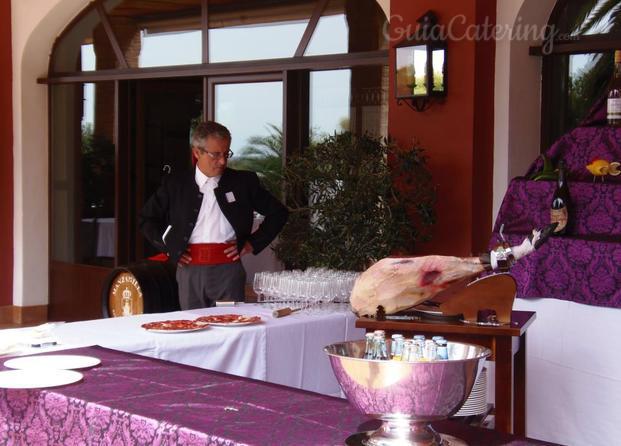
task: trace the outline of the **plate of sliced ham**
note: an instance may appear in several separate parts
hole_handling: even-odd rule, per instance
[[[235,314],[223,314],[221,315],[217,315],[203,316],[196,319],[195,321],[201,323],[206,323],[213,326],[241,326],[254,324],[262,322],[261,316],[250,316]]]
[[[158,333],[180,333],[191,332],[205,329],[209,325],[206,321],[190,320],[164,320],[162,321],[157,321],[146,323],[141,325],[142,328],[148,331]]]

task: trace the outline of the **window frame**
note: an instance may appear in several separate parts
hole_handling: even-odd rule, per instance
[[[292,70],[327,70],[353,67],[363,65],[388,65],[389,49],[314,56],[303,56],[329,0],[316,0],[316,4],[306,28],[300,39],[294,56],[285,58],[265,59],[250,61],[223,62],[209,63],[209,0],[201,0],[202,63],[198,64],[140,68],[129,68],[121,50],[114,30],[101,0],[96,0],[74,18],[56,40],[52,48],[47,77],[38,78],[37,82],[41,84],[92,82],[173,77],[222,76],[234,76]],[[117,63],[121,68],[81,72],[59,72],[54,70],[53,61],[57,47],[67,31],[71,29],[87,14],[93,10],[97,10],[104,29],[117,58]]]
[[[544,51],[545,45],[529,47],[530,56],[542,56],[541,102],[540,153],[546,150],[556,141],[556,126],[552,118],[553,114],[558,114],[560,109],[564,114],[567,91],[567,86],[562,92],[558,88],[559,79],[567,80],[568,74],[568,64],[560,65],[554,61],[553,56],[611,52],[621,48],[621,33],[593,34],[573,37],[569,40],[554,40],[550,43],[548,39],[544,39],[551,47],[549,52]],[[562,12],[570,0],[557,0],[548,21],[549,26],[555,26],[559,19]]]

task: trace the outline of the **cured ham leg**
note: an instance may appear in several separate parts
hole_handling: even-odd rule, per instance
[[[379,305],[384,307],[386,314],[392,314],[419,304],[430,299],[456,282],[473,278],[486,270],[496,270],[502,265],[505,253],[511,257],[509,264],[531,253],[547,239],[554,226],[554,224],[541,231],[536,230],[519,245],[508,249],[501,248],[500,251],[493,251],[488,255],[464,258],[438,255],[404,258],[386,258],[377,262],[359,276],[354,286],[350,299],[353,311],[360,315],[374,315]]]

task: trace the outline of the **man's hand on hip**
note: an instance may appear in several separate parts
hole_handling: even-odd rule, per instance
[[[184,254],[182,254],[178,261],[177,265],[178,267],[182,267],[190,263],[192,259],[191,257],[189,247]]]
[[[233,243],[233,246],[229,247],[224,250],[225,255],[233,260],[239,260],[241,256],[245,255],[253,251],[252,245],[247,241],[244,245],[241,251],[238,251],[237,244],[235,240],[230,240],[225,243]]]

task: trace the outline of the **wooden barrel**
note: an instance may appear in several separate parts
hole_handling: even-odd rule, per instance
[[[179,310],[178,289],[175,275],[176,267],[167,262],[145,261],[116,268],[106,278],[102,291],[102,313],[105,318],[147,313],[159,313]]]

